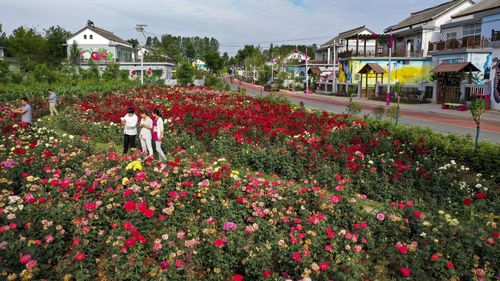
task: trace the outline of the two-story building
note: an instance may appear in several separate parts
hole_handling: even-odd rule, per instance
[[[420,91],[424,91],[424,85],[430,81],[430,71],[433,67],[432,60],[428,53],[429,43],[440,39],[440,26],[452,21],[452,16],[472,6],[473,2],[469,0],[454,0],[414,12],[398,23],[384,30],[385,34],[354,34],[343,39],[351,42],[345,52],[339,52],[339,82],[344,83],[359,83],[362,79],[364,91],[360,91],[361,96],[369,97],[378,92],[377,84],[386,84],[389,76],[389,45],[391,49],[390,68],[390,84],[398,82],[404,85],[416,87]]]
[[[68,59],[71,55],[72,45],[76,45],[79,51],[79,62],[82,68],[89,68],[90,61],[96,64],[100,70],[105,69],[106,65],[110,63],[117,63],[121,70],[129,70],[131,79],[140,77],[141,73],[145,73],[161,73],[160,79],[171,79],[174,63],[167,61],[153,62],[145,60],[141,65],[140,57],[151,50],[143,47],[136,49],[128,42],[111,32],[102,28],[96,27],[92,21],[88,21],[86,26],[69,37],[66,42],[67,46]]]
[[[491,84],[490,93],[491,108],[500,110],[500,1],[496,0],[483,0],[472,6],[453,16],[456,23],[456,27],[452,32],[456,33],[457,41],[447,41],[441,42],[442,51],[436,53],[436,57],[440,58],[451,52],[459,59],[473,63],[481,72],[481,78],[485,84]],[[442,28],[442,34],[448,30]]]

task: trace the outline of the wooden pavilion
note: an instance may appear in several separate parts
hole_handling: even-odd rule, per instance
[[[449,64],[443,63],[434,68],[431,72],[436,74],[437,86],[437,104],[452,103],[459,104],[461,99],[468,100],[470,97],[461,96],[463,95],[460,91],[460,83],[467,78],[469,83],[472,83],[472,73],[480,71],[479,69],[470,62],[466,62],[462,63],[457,63]]]
[[[379,64],[375,63],[366,63],[364,67],[359,70],[357,73],[361,75],[360,79],[361,83],[361,88],[362,88],[363,76],[364,74],[365,78],[365,90],[364,95],[362,94],[362,97],[369,97],[369,93],[368,79],[370,74],[375,74],[375,88],[378,81],[378,75],[381,75],[381,83],[383,83],[383,79],[384,75],[386,72]],[[375,93],[375,91],[373,91],[370,95]],[[363,88],[360,93],[363,93]]]

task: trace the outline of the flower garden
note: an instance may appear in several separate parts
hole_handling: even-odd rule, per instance
[[[2,280],[455,280],[497,280],[499,276],[498,168],[485,153],[483,158],[458,157],[460,153],[437,146],[435,135],[425,130],[389,128],[375,121],[359,119],[351,116],[305,111],[285,103],[205,88],[151,88],[126,90],[66,99],[63,117],[43,117],[31,126],[16,123],[5,106],[0,105],[2,138],[0,144],[0,272]],[[163,144],[169,162],[161,163],[136,151],[128,156],[116,152],[123,136],[119,121],[128,106],[142,110],[160,109],[166,122],[166,139]],[[48,112],[40,100],[35,117]],[[500,149],[495,146],[491,153],[495,157]]]

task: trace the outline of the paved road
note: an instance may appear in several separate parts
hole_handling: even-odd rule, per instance
[[[434,113],[403,111],[399,119],[399,123],[403,125],[416,125],[425,127],[429,127],[434,131],[446,134],[455,133],[464,136],[468,134],[475,137],[475,123],[471,120],[455,117],[442,115]],[[306,107],[337,113],[341,113],[346,111],[345,101],[334,100],[331,96],[325,97],[314,95],[304,95],[300,93],[295,94],[289,93],[279,93],[288,98],[292,103],[297,104],[303,102]],[[483,121],[480,137],[480,140],[486,140],[500,144],[500,122],[489,121]],[[260,90],[260,88],[252,85],[243,85],[247,90],[247,94],[254,96],[268,95],[269,93]],[[374,106],[364,105],[360,116],[367,114],[373,115],[371,108]],[[237,85],[232,85],[233,89],[237,89]]]

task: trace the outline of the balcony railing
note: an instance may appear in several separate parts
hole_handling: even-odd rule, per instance
[[[339,53],[339,58],[361,57],[388,57],[389,55],[388,51],[380,52],[375,53],[374,51],[367,51],[366,53],[362,51],[357,52],[355,51],[347,51]],[[399,49],[397,49],[392,51],[392,56],[395,57],[423,58],[423,52],[422,50],[412,51],[407,51]]]
[[[429,52],[438,51],[452,50],[463,49],[480,49],[484,48],[491,47],[491,41],[486,38],[478,36],[472,37],[465,37],[461,39],[454,39],[443,41],[433,42],[429,42]]]

